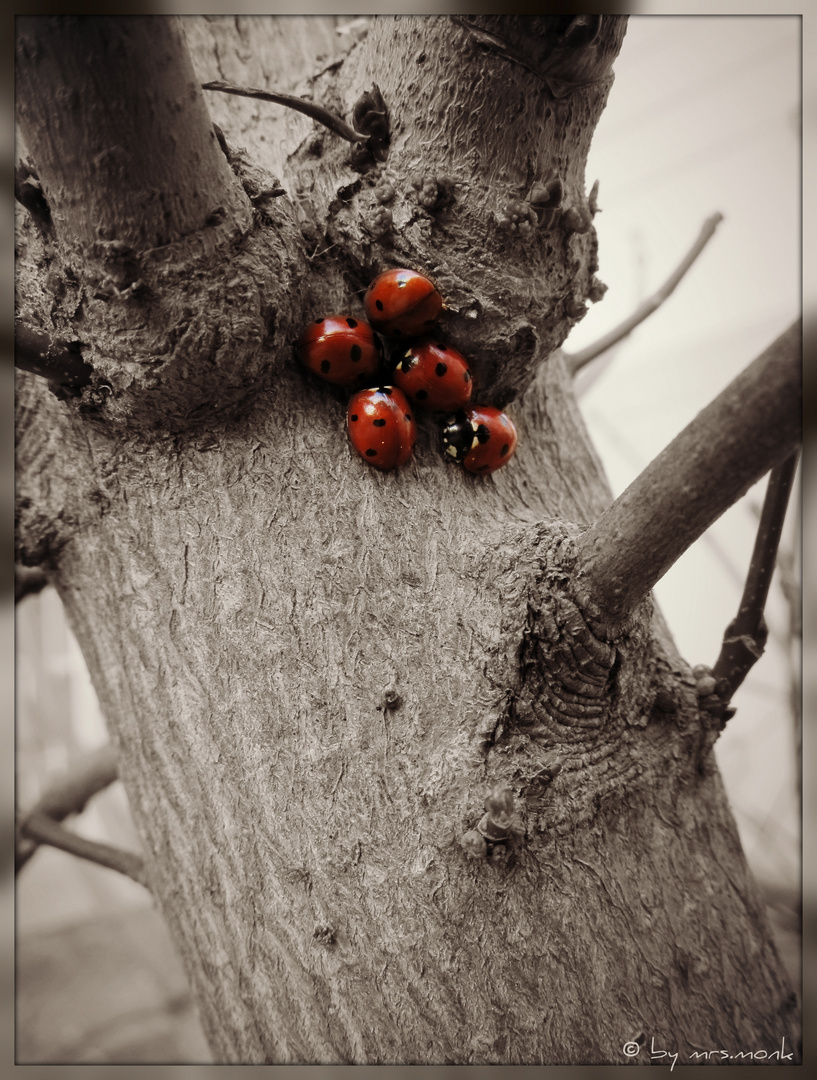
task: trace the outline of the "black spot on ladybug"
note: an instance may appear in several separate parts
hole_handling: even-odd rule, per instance
[[[381,311],[383,310],[383,304],[381,300],[377,299],[375,302],[375,305],[378,310]]]
[[[358,324],[356,320],[350,317],[346,319],[347,325],[351,328],[356,328]]]
[[[447,345],[443,344],[438,344],[437,347],[439,351],[447,351]]]
[[[370,448],[366,450],[366,456],[373,457],[377,455],[377,451],[374,448]]]
[[[392,395],[392,388],[384,386],[383,387],[379,387],[377,392],[390,396]]]
[[[328,373],[330,369],[331,365],[329,360],[324,359],[320,365],[321,371],[324,373]]]
[[[324,320],[324,318],[319,318],[315,320],[315,324],[318,325],[322,324]]]
[[[424,400],[428,397],[427,391],[421,389],[416,392],[415,396],[417,400]]]
[[[509,447],[508,443],[504,444],[501,450],[500,456],[504,457],[508,452],[509,448]]]
[[[485,444],[490,438],[490,432],[487,426],[483,424],[479,424],[475,432],[477,440],[481,444]]]
[[[485,464],[481,466],[480,465],[478,471],[485,471],[490,467],[486,464]]]
[[[373,426],[378,427],[384,427],[386,424],[386,420],[382,418],[378,418],[373,421]]]
[[[435,369],[435,373],[439,378],[445,375],[448,369],[445,363],[440,362],[436,365]]]
[[[356,422],[358,419],[358,415],[356,414],[352,414],[350,418],[351,422]]]
[[[407,284],[408,283],[406,279],[399,279],[397,283],[397,287],[400,288],[404,288]]]
[[[362,356],[362,351],[360,345],[355,344],[351,347],[350,354],[351,361],[356,363],[359,362]]]

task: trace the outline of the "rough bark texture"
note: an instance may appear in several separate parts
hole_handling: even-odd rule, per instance
[[[621,20],[604,20],[592,63],[556,64],[566,26],[555,17],[506,26],[515,61],[495,51],[496,21],[470,26],[445,18],[378,19],[365,39],[310,82],[316,99],[348,118],[358,97],[376,81],[388,106],[392,136],[386,162],[350,162],[351,149],[298,116],[270,122],[297,135],[265,157],[266,106],[221,99],[214,111],[248,191],[252,168],[278,168],[291,197],[255,214],[252,230],[196,263],[190,326],[243,258],[248,293],[222,324],[221,346],[189,351],[213,372],[193,385],[205,413],[181,416],[177,356],[154,374],[175,403],[156,428],[147,421],[143,384],[120,375],[129,363],[102,308],[94,334],[108,349],[113,398],[60,401],[32,374],[20,378],[20,549],[25,562],[48,562],[82,646],[116,743],[155,894],[182,953],[216,1060],[233,1062],[620,1062],[622,1044],[642,1031],[679,1048],[776,1046],[795,1035],[796,1005],[775,952],[711,755],[713,736],[698,708],[693,680],[647,600],[611,641],[594,638],[570,593],[578,537],[609,503],[609,491],[580,419],[559,346],[595,271],[593,231],[571,232],[567,212],[531,235],[502,231],[503,208],[554,166],[563,179],[566,207],[585,207],[584,160],[623,32]],[[420,416],[416,455],[397,473],[379,474],[350,452],[344,429],[345,394],[297,370],[288,347],[300,320],[351,308],[375,271],[405,263],[433,273],[448,300],[446,331],[474,363],[483,400],[510,405],[521,439],[513,464],[486,480],[443,462],[436,418]],[[290,20],[186,21],[200,76],[303,93],[282,65],[304,53]],[[58,250],[24,223],[21,300],[30,320],[62,331],[73,316],[38,284]],[[469,860],[459,844],[498,782],[515,793],[518,827],[487,859]],[[235,325],[262,320],[265,288],[277,289],[278,318],[262,349],[247,350],[225,409],[218,399]],[[373,229],[377,179],[393,187],[391,230]],[[170,262],[167,287],[154,301],[171,311],[187,264]],[[422,205],[409,178],[419,170],[437,184],[439,204]],[[279,274],[302,271],[292,302],[282,300]],[[555,760],[563,769],[548,787],[540,775]],[[233,117],[259,117],[238,133],[229,126]]]
[[[22,256],[16,312],[21,321],[67,341],[95,371],[80,408],[102,410],[109,425],[178,430],[233,407],[271,368],[269,351],[288,339],[290,306],[303,265],[290,215],[263,197],[278,182],[259,173],[234,175],[219,145],[190,62],[180,22],[166,17],[101,18],[68,16],[21,18],[16,44],[21,126],[51,218]],[[29,257],[45,272],[29,278]]]

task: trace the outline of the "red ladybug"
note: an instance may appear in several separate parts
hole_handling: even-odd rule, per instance
[[[479,474],[491,473],[506,464],[514,454],[517,444],[517,432],[510,418],[500,410],[491,406],[472,406],[447,417],[442,433],[443,448],[447,459],[461,463],[469,471]]]
[[[396,364],[393,375],[394,381],[414,403],[431,410],[459,410],[470,402],[472,387],[472,378],[466,359],[453,347],[430,340],[425,340],[416,343],[407,349]]]
[[[298,359],[315,374],[326,381],[343,386],[359,385],[361,381],[367,380],[379,370],[381,359],[380,345],[370,325],[364,321],[343,315],[319,318],[306,327],[298,339],[295,349]]]
[[[400,389],[391,385],[361,390],[354,394],[349,403],[347,414],[347,427],[352,444],[366,462],[382,470],[389,470],[404,464],[411,455],[416,439],[416,425],[407,399]]]
[[[433,283],[420,273],[407,269],[393,269],[380,274],[370,285],[364,297],[364,305],[367,317],[374,328],[385,336],[398,337],[414,337],[427,333],[438,322],[443,306],[442,298]]]

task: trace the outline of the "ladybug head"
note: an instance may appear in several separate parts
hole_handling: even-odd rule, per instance
[[[399,367],[404,371],[408,370],[412,363],[412,357],[410,347],[406,342],[390,342],[386,344],[383,366],[384,371],[391,375]]]
[[[443,451],[446,459],[459,463],[463,461],[472,447],[474,436],[474,430],[465,412],[460,411],[447,417],[442,430],[442,437]]]

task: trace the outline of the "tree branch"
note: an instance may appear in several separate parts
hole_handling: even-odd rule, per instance
[[[144,868],[144,862],[138,855],[82,837],[66,829],[46,814],[38,813],[29,816],[25,823],[25,834],[42,844],[46,844],[124,874],[145,887],[149,888]]]
[[[576,599],[600,607],[603,620],[623,622],[682,553],[765,472],[791,455],[801,439],[801,326],[799,319],[739,376],[672,441],[579,540],[576,581]]]
[[[318,104],[295,96],[247,87],[238,86],[222,81],[211,81],[202,84],[202,89],[263,100],[282,105],[309,116],[351,143],[368,141],[369,135],[358,132]]]
[[[764,650],[767,634],[763,614],[774,569],[789,498],[794,481],[799,455],[799,450],[771,471],[748,573],[738,613],[726,629],[720,653],[713,670],[713,676],[716,681],[716,692],[726,706]]]
[[[35,851],[37,845],[31,842],[28,823],[32,816],[45,816],[54,822],[58,822],[73,814],[81,812],[90,798],[107,787],[117,779],[118,769],[113,747],[108,744],[81,761],[72,772],[55,783],[39,800],[18,825],[18,839],[15,857],[15,872],[19,871]],[[28,841],[24,837],[24,833],[29,835]]]
[[[661,306],[672,293],[694,263],[714,234],[718,225],[723,219],[723,215],[717,211],[705,221],[695,242],[676,268],[656,292],[643,302],[638,307],[630,316],[595,342],[574,354],[565,354],[572,375],[576,375],[583,367],[629,335],[635,328]]]
[[[247,202],[217,143],[178,18],[165,16],[39,16],[18,16],[15,26],[17,104],[20,126],[60,241],[76,243],[85,252],[127,258],[127,248],[142,251],[166,245],[205,228],[215,211],[239,218]]]

